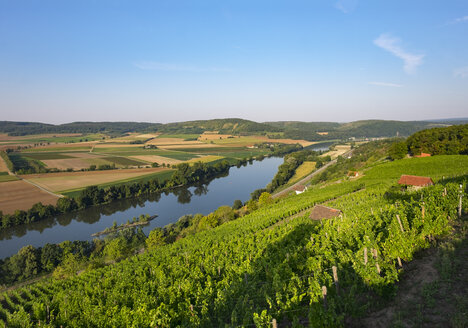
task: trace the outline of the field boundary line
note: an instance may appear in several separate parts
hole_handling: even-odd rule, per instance
[[[17,178],[34,186],[58,198],[62,198],[66,197],[60,194],[57,194],[35,183],[26,179],[19,177],[16,175],[15,175]]]

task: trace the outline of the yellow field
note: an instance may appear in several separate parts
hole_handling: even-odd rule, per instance
[[[15,212],[15,210],[29,210],[35,203],[40,202],[45,205],[55,205],[58,199],[58,196],[54,196],[24,181],[16,181],[6,182],[2,183],[0,190],[0,210],[5,214],[11,214]]]
[[[334,159],[343,154],[351,149],[351,146],[349,145],[337,145],[336,147],[335,145],[335,150],[327,152],[321,155],[322,156],[327,156],[327,155],[331,156],[332,159]]]
[[[188,161],[185,162],[190,163],[201,162],[206,163],[214,161],[225,158],[222,156],[210,155],[206,155],[208,156],[203,156],[198,158],[194,158]]]
[[[168,164],[170,165],[175,164],[182,163],[182,161],[175,159],[170,158],[156,155],[141,155],[137,156],[129,156],[129,158],[143,161],[151,163],[157,162],[155,163],[163,164],[163,163],[167,165]]]
[[[101,184],[128,179],[167,170],[166,168],[146,168],[142,169],[124,169],[120,170],[98,171],[74,172],[66,172],[42,174],[36,174],[23,176],[23,177],[53,192],[58,192],[86,187],[88,186]]]
[[[306,161],[305,161],[297,168],[295,174],[288,182],[288,184],[295,183],[301,179],[314,171],[316,166],[316,162]]]

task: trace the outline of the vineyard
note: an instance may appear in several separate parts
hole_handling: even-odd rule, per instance
[[[66,280],[47,280],[4,293],[0,298],[0,326],[15,327],[84,327],[270,327],[277,322],[278,326],[343,326],[347,317],[360,317],[368,311],[372,301],[368,294],[392,295],[401,272],[417,251],[430,247],[435,239],[450,232],[453,222],[458,219],[457,208],[461,194],[466,200],[466,168],[468,164],[465,156],[442,156],[387,163],[369,169],[363,178],[314,188],[302,194],[288,197],[236,220],[133,257],[116,264],[87,272]],[[437,184],[414,192],[388,191],[401,173],[430,175]],[[334,219],[315,221],[308,218],[311,208],[320,202],[342,211],[343,215]]]

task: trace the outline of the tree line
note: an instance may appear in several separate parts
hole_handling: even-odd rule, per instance
[[[468,154],[468,124],[458,125],[442,128],[434,128],[420,131],[401,141],[393,145],[389,152],[389,156],[393,159],[403,159],[408,153],[414,156],[423,153],[427,153],[433,155],[445,155]]]

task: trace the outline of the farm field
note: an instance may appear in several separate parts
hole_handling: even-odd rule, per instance
[[[154,179],[158,179],[159,181],[163,181],[170,178],[175,170],[169,169],[164,170],[158,171],[154,173],[151,173],[135,177],[114,181],[107,183],[98,184],[97,186],[101,188],[106,188],[112,186],[118,186],[130,183],[143,183]],[[63,195],[69,197],[75,197],[79,195],[84,188],[85,187],[81,188],[73,189],[60,192]]]
[[[7,172],[9,171],[7,166],[2,157],[0,155],[0,172]]]
[[[18,180],[18,178],[14,177],[16,176],[10,175],[6,172],[0,172],[0,182],[5,182]]]
[[[1,182],[0,193],[0,211],[6,214],[10,214],[15,212],[15,210],[29,210],[35,203],[40,202],[45,205],[48,204],[55,205],[59,196],[54,196],[24,181],[19,180],[17,181]]]
[[[97,171],[75,172],[65,172],[41,174],[33,174],[21,176],[49,190],[55,192],[61,192],[84,188],[91,185],[98,185],[125,180],[129,180],[158,172],[166,171],[169,169],[163,168],[146,168],[144,169],[131,169],[113,170]]]
[[[297,168],[295,173],[293,177],[288,181],[287,185],[293,184],[314,171],[316,166],[316,162],[305,161]]]
[[[400,160],[393,162],[384,163],[374,167],[364,172],[364,176],[358,180],[370,185],[377,183],[381,183],[390,184],[399,179],[402,174],[427,176],[432,178],[434,182],[436,182],[443,178],[448,179],[453,176],[457,176],[463,174],[468,174],[468,156],[456,155],[439,155],[439,156],[420,158],[409,158]]]
[[[351,146],[349,145],[337,145],[336,147],[335,145],[335,150],[330,151],[325,154],[321,155],[323,156],[327,156],[328,155],[333,159],[337,158],[337,157],[342,155],[351,149]]]

